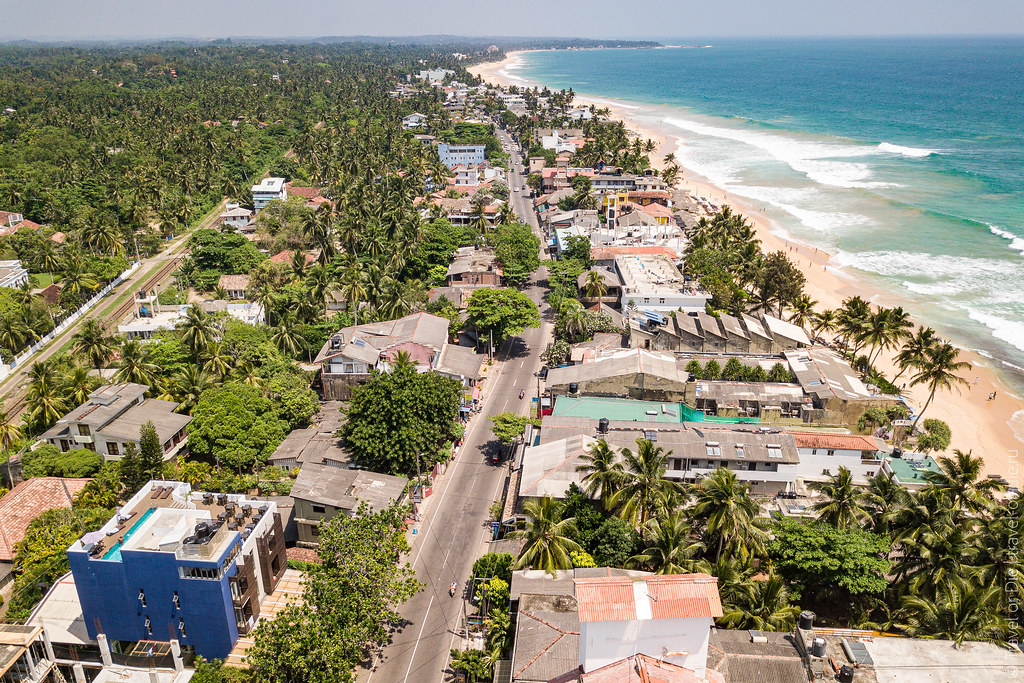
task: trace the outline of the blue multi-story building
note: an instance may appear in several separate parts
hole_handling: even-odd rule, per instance
[[[100,531],[87,534],[67,550],[89,638],[104,634],[109,642],[174,641],[208,659],[227,657],[238,638],[252,630],[260,616],[259,602],[274,589],[287,568],[282,523],[275,502],[248,500],[239,495],[194,493],[186,482],[151,482],[142,488]]]
[[[485,160],[485,145],[463,144],[452,144],[440,143],[437,147],[440,160],[443,163],[450,169],[461,164],[466,166],[482,164]]]

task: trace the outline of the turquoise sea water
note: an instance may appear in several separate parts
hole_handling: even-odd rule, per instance
[[[832,252],[840,266],[894,296],[884,304],[900,303],[960,345],[989,356],[1019,393],[1024,387],[1024,169],[1024,38],[967,39],[921,39],[717,41],[707,48],[533,52],[525,54],[504,75],[632,105],[634,117],[677,141],[679,162],[733,194],[747,198],[794,238]]]

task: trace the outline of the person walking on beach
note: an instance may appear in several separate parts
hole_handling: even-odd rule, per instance
[[[994,401],[994,400],[996,397],[997,392],[995,391],[993,391],[988,397],[988,401]]]

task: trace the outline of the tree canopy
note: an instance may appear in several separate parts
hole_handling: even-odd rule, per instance
[[[436,462],[448,459],[456,435],[455,424],[463,386],[457,381],[434,372],[419,373],[412,367],[394,366],[391,372],[375,372],[367,384],[354,388],[346,412],[347,420],[341,429],[341,433],[356,462],[374,471],[411,476],[417,472],[417,465],[424,473]]]

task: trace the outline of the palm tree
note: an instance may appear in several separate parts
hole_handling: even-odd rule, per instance
[[[19,441],[23,436],[23,431],[19,426],[13,423],[7,412],[0,410],[0,452],[8,466],[8,480],[13,481],[11,474],[9,458],[9,453],[13,445]]]
[[[41,431],[47,429],[55,423],[67,410],[66,402],[58,393],[51,380],[45,377],[40,377],[30,383],[26,396],[26,401],[29,411],[27,422],[33,426],[33,430]]]
[[[867,488],[862,496],[863,504],[871,519],[871,527],[874,532],[887,536],[891,534],[891,525],[893,518],[910,504],[911,498],[907,489],[883,472],[879,472],[869,479]]]
[[[604,510],[610,510],[612,497],[624,477],[624,472],[615,452],[603,438],[590,446],[585,454],[581,456],[582,463],[576,467],[577,472],[586,473],[581,482],[586,485],[585,491],[592,497],[599,494]]]
[[[967,370],[972,367],[970,363],[965,361],[958,361],[959,350],[948,342],[938,342],[926,350],[917,373],[911,378],[911,385],[924,384],[929,388],[929,397],[915,419],[910,431],[912,435],[919,421],[939,389],[951,390],[958,384],[967,384],[967,380],[955,373],[963,370]]]
[[[222,381],[231,372],[235,358],[227,344],[218,342],[211,342],[202,356],[206,359],[202,369]]]
[[[0,345],[15,354],[19,351],[27,344],[28,340],[32,339],[34,334],[21,315],[6,315],[0,318]]]
[[[70,399],[74,404],[79,405],[87,401],[97,382],[90,375],[88,369],[82,366],[75,366],[64,383],[64,390],[70,392]]]
[[[941,472],[928,471],[923,474],[928,483],[928,492],[945,498],[952,510],[961,510],[971,513],[977,513],[991,508],[994,504],[994,493],[1005,489],[1004,485],[995,480],[982,477],[984,461],[981,457],[973,457],[971,451],[964,452],[954,448],[953,457],[942,456],[937,459]]]
[[[645,542],[643,551],[627,560],[627,566],[648,569],[659,574],[675,574],[693,571],[694,557],[703,547],[701,543],[693,541],[690,536],[691,528],[684,515],[678,510],[672,509],[663,517],[651,518],[641,531]]]
[[[915,370],[921,368],[926,357],[927,351],[939,341],[934,330],[930,327],[919,326],[916,333],[907,339],[901,349],[893,359],[900,369],[897,375],[893,378],[893,382],[908,370]]]
[[[408,370],[413,370],[418,363],[418,361],[413,359],[408,351],[402,350],[395,354],[391,361],[391,365],[395,372],[400,372]]]
[[[197,363],[199,358],[217,338],[217,331],[214,323],[206,312],[197,306],[190,306],[187,311],[185,319],[176,327],[182,332],[181,340],[191,352],[194,359]]]
[[[100,371],[109,361],[113,353],[113,339],[105,334],[103,327],[97,319],[88,319],[72,338],[74,343],[73,351],[86,357],[93,368]]]
[[[601,299],[607,294],[608,288],[601,273],[595,270],[590,270],[587,274],[584,283],[584,292],[586,297],[590,299]]]
[[[353,316],[354,324],[358,325],[358,308],[361,302],[367,298],[367,289],[365,285],[365,276],[361,265],[356,261],[352,266],[346,269],[340,281],[339,291],[351,309]]]
[[[570,537],[577,532],[574,517],[562,518],[563,504],[547,497],[536,500],[527,500],[522,508],[527,518],[526,529],[516,530],[510,534],[510,538],[525,539],[525,543],[517,563],[517,568],[531,567],[553,573],[557,570],[572,568],[570,553],[582,548]]]
[[[812,336],[817,337],[822,332],[834,332],[837,328],[837,315],[834,310],[828,309],[815,314],[811,322],[812,326]]]
[[[948,580],[940,583],[934,600],[922,596],[910,595],[904,599],[903,605],[908,614],[907,632],[915,637],[951,640],[958,649],[965,641],[977,641],[999,643],[1005,643],[1006,619],[997,611],[1003,586],[999,585],[980,586],[972,581]]]
[[[817,512],[821,521],[839,528],[851,528],[868,515],[861,504],[861,495],[853,483],[852,472],[844,466],[840,466],[838,474],[829,476],[825,482],[808,482],[808,488],[823,495],[825,499],[814,504],[811,508]]]
[[[814,309],[818,302],[806,294],[801,294],[790,306],[793,312],[789,320],[803,329],[806,329],[808,323],[813,321],[816,317]]]
[[[122,383],[129,382],[141,384],[154,384],[154,378],[159,371],[159,367],[151,361],[152,353],[146,345],[136,340],[128,340],[121,347],[121,360],[118,365],[118,369],[115,375],[115,381]]]
[[[189,414],[198,401],[201,394],[208,389],[214,387],[214,382],[210,376],[193,365],[184,365],[174,377],[172,383],[172,391],[175,401],[176,399],[180,404],[176,411]]]
[[[242,383],[249,386],[260,387],[265,383],[264,379],[257,374],[255,366],[251,361],[243,359],[238,362],[235,367],[232,374],[237,379]]]
[[[667,498],[680,492],[679,483],[665,478],[666,464],[671,451],[666,452],[648,439],[636,439],[637,449],[636,454],[626,447],[621,450],[623,477],[620,487],[611,497],[611,504],[617,508],[617,515],[638,527],[645,525]]]
[[[273,333],[271,337],[271,341],[281,352],[290,357],[293,357],[301,351],[308,348],[308,344],[304,336],[299,332],[298,327],[294,319],[290,313],[282,314],[279,325],[273,329]]]
[[[716,563],[726,548],[733,550],[740,556],[761,552],[765,547],[767,535],[754,523],[759,511],[758,504],[749,496],[749,485],[739,481],[735,473],[722,466],[699,480],[694,489],[696,500],[691,510],[692,518],[703,525],[706,537],[705,546],[710,539],[717,539],[717,550],[715,556]]]
[[[738,601],[724,605],[723,616],[718,622],[727,628],[733,629],[771,631],[788,631],[794,628],[800,608],[789,603],[789,594],[783,579],[772,573],[766,580],[751,580],[746,583],[746,590],[741,592]]]

